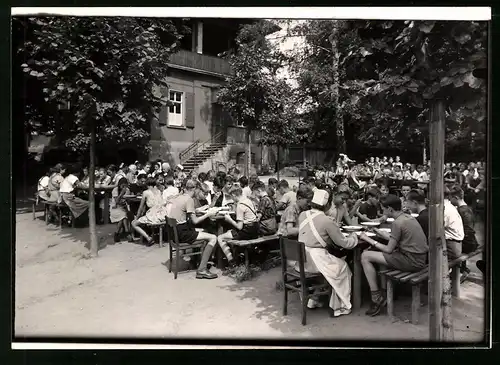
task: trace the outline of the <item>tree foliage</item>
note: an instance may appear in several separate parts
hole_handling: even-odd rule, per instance
[[[469,140],[471,136],[476,136],[476,141],[484,140],[486,109],[486,82],[474,77],[472,73],[476,68],[486,66],[487,29],[485,23],[469,22],[405,21],[360,21],[351,23],[354,39],[342,49],[343,57],[341,64],[346,70],[346,82],[343,86],[350,96],[344,99],[342,105],[352,111],[352,121],[361,126],[360,140],[374,144],[393,144],[399,142],[400,146],[409,143],[422,142],[422,136],[428,134],[428,113],[433,101],[439,98],[445,102],[447,122],[447,144],[452,145]]]
[[[469,152],[484,149],[486,105],[486,82],[473,77],[472,72],[475,68],[486,66],[486,23],[470,22],[401,21],[336,21],[310,20],[294,28],[294,33],[304,37],[305,47],[295,53],[295,69],[305,110],[304,117],[309,132],[308,141],[323,141],[330,144],[336,133],[334,119],[336,108],[341,109],[349,128],[354,131],[356,144],[362,143],[367,146],[407,148],[409,144],[421,148],[424,138],[428,133],[428,112],[433,100],[438,98],[444,100],[447,107],[447,148],[466,148]],[[329,39],[335,27],[343,28],[337,43],[340,56],[338,102],[331,97],[336,85],[331,61],[333,55]]]
[[[175,22],[158,18],[99,17],[15,17],[13,21],[14,32],[22,33],[24,42],[14,51],[24,63],[12,65],[22,69],[25,76],[25,122],[31,131],[42,133],[53,133],[69,147],[77,151],[87,151],[89,144],[88,121],[93,120],[96,126],[97,144],[105,144],[110,148],[128,143],[146,147],[152,120],[166,102],[165,96],[157,92],[156,86],[166,86],[167,62],[170,54],[174,52],[185,29],[180,21]]]
[[[261,142],[268,145],[293,143],[295,136],[295,131],[289,123],[293,122],[293,93],[291,88],[284,79],[279,77],[279,72],[283,67],[287,57],[270,43],[266,36],[275,31],[275,25],[267,21],[261,21],[252,24],[246,25],[241,28],[236,40],[236,51],[226,56],[234,73],[227,77],[225,85],[220,90],[220,100],[222,105],[230,114],[233,120],[251,130],[262,132]]]

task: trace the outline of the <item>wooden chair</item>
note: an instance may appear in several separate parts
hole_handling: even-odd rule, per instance
[[[302,325],[306,325],[306,320],[307,304],[309,299],[314,296],[331,295],[332,290],[331,286],[327,283],[321,273],[306,273],[304,267],[306,260],[305,248],[304,244],[298,241],[280,237],[280,248],[282,264],[282,271],[284,294],[283,311],[283,315],[287,315],[288,295],[288,291],[296,292],[301,295],[302,305]],[[287,265],[287,260],[293,260],[298,262],[300,271],[296,271],[294,268]],[[317,284],[319,278],[322,284]],[[315,293],[316,289],[319,291]]]
[[[174,251],[175,253],[175,258],[176,262],[174,270],[174,279],[177,279],[177,275],[179,270],[180,264],[180,259],[184,257],[201,256],[205,247],[206,243],[205,241],[196,241],[192,244],[179,242],[177,227],[177,223],[176,219],[166,217],[166,221],[167,235],[168,239],[170,255],[169,268],[169,273],[172,272],[172,264],[174,257]],[[187,249],[191,249],[194,251],[190,253],[185,253]]]

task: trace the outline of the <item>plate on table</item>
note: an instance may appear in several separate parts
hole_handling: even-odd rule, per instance
[[[361,225],[369,227],[376,227],[380,225],[380,222],[362,222]]]
[[[365,234],[369,237],[374,237],[377,235],[371,232],[365,232]],[[346,237],[350,235],[350,233],[343,232],[343,235]],[[356,232],[355,232],[358,236],[363,232],[358,231]]]
[[[364,228],[361,226],[343,226],[342,229],[347,232],[353,232],[360,231]]]
[[[389,228],[380,228],[379,230],[383,232],[390,233],[391,233],[391,229]]]
[[[415,213],[411,213],[411,216],[415,218],[419,217],[419,214]]]
[[[394,222],[394,218],[387,218],[387,220],[386,221],[390,223],[393,222]]]

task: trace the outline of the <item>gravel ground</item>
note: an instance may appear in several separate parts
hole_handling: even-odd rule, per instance
[[[410,317],[410,298],[401,297],[396,303],[396,322],[392,322],[384,315],[372,318],[365,316],[366,302],[362,311],[340,318],[329,318],[327,311],[322,309],[308,311],[308,325],[300,325],[299,298],[291,295],[288,316],[282,316],[282,292],[276,291],[276,283],[280,278],[280,269],[276,268],[262,273],[251,281],[236,283],[232,278],[220,276],[217,280],[196,280],[193,272],[182,272],[176,281],[163,264],[168,260],[168,248],[146,247],[129,243],[109,245],[102,249],[97,259],[85,259],[88,230],[64,228],[60,230],[53,226],[46,226],[41,219],[32,220],[30,213],[18,213],[16,217],[16,242],[15,335],[20,336],[151,337],[288,338],[347,340],[354,339],[377,340],[427,340],[428,334],[426,306],[421,309],[420,324],[414,325],[407,322]],[[480,341],[483,337],[484,288],[476,282],[466,282],[462,287],[462,297],[454,302],[455,338],[462,341]],[[111,241],[112,225],[98,228],[102,246]]]

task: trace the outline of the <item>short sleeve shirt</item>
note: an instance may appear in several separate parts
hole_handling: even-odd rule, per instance
[[[290,192],[285,193],[280,200],[280,204],[281,203],[285,204],[285,208],[291,205],[296,203],[296,193],[292,191],[288,191]]]
[[[278,233],[285,236],[287,235],[287,226],[290,222],[295,227],[299,226],[298,225],[298,220],[300,212],[300,211],[296,203],[294,203],[286,208],[283,213],[281,217]]]
[[[60,192],[63,193],[69,193],[73,192],[75,183],[79,180],[78,179],[75,175],[71,174],[70,173],[61,183],[60,188]]]
[[[170,210],[169,217],[177,220],[177,223],[181,224],[187,222],[187,216],[195,212],[195,206],[193,198],[186,194],[184,194],[177,197],[172,200],[172,204]]]
[[[391,227],[391,238],[397,241],[397,246],[400,251],[404,251],[409,253],[422,254],[428,252],[428,248],[427,239],[421,226],[417,220],[410,215],[403,213],[395,219]]]
[[[255,206],[252,201],[246,198],[242,198],[238,203],[236,207],[236,221],[242,221],[244,225],[253,223],[257,222],[257,218]]]

